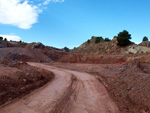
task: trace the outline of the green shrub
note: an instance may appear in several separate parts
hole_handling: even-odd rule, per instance
[[[4,37],[4,41],[7,41],[6,37],[5,39]]]
[[[96,44],[102,41],[104,39],[101,37],[96,37],[95,40],[95,44]]]
[[[65,52],[69,52],[70,51],[69,48],[65,47],[64,48]]]
[[[120,46],[126,46],[130,44],[131,44],[131,40],[130,42],[131,36],[128,32],[129,31],[124,30],[124,31],[119,33],[117,37],[117,41],[118,41],[117,45]]]
[[[0,40],[3,40],[3,38],[4,37],[0,36]]]
[[[105,38],[105,41],[110,42],[111,40],[109,38]]]
[[[88,40],[87,43],[90,43],[90,40]]]
[[[143,37],[143,41],[148,41],[148,37],[144,36],[146,37]]]

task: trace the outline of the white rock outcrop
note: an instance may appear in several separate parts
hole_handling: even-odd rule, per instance
[[[150,48],[142,46],[136,45],[131,45],[133,46],[129,46],[127,51],[124,52],[127,54],[131,54],[129,53],[135,54],[146,53],[150,53]]]

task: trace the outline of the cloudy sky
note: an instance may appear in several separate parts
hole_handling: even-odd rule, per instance
[[[91,38],[91,36],[98,36],[107,37],[111,39],[121,31],[128,30],[132,37],[132,41],[137,42],[141,42],[142,38],[146,36],[150,38],[150,9],[149,4],[150,6],[150,0],[0,0],[0,36],[6,37],[10,40],[22,40],[26,42],[42,42],[43,44],[55,47],[62,48],[66,46],[70,48],[76,47],[78,46],[87,40]]]

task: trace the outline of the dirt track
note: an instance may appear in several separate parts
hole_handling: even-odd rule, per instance
[[[93,76],[89,75],[90,74],[80,72],[67,70],[41,64],[37,63],[29,63],[30,65],[52,71],[55,75],[55,79],[50,83],[43,87],[38,90],[37,90],[23,98],[19,100],[17,100],[11,104],[0,108],[0,113],[119,113],[119,111],[116,105],[109,96],[104,86]]]

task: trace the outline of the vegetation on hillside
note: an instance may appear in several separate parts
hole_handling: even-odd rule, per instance
[[[108,42],[112,41],[108,38],[103,39]]]
[[[7,41],[6,37],[5,39],[4,37],[4,41]]]
[[[70,51],[68,47],[64,47],[65,52],[69,52]]]
[[[90,40],[88,40],[87,43],[90,43]]]
[[[144,36],[143,39],[143,41],[148,41],[148,37]]]
[[[3,40],[3,38],[4,37],[0,36],[0,40]]]
[[[117,41],[118,41],[117,45],[119,46],[123,46],[124,47],[131,44],[130,38],[131,40],[131,34],[127,33],[129,32],[125,30],[124,31],[119,33],[117,37]]]
[[[95,40],[95,44],[96,44],[102,41],[104,39],[101,37],[96,37]]]

